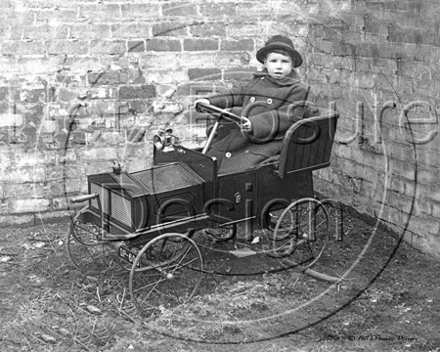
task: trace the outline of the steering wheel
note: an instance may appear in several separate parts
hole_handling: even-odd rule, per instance
[[[250,126],[250,121],[247,116],[251,110],[258,106],[266,106],[265,102],[258,101],[249,104],[243,109],[242,114],[244,116],[239,116],[227,110],[219,108],[213,105],[202,102],[197,103],[196,108],[200,111],[205,111],[216,117],[216,122],[209,135],[208,140],[202,152],[202,153],[206,153],[210,146],[215,136],[219,123],[222,118],[234,122],[241,128],[242,134],[249,142],[256,144],[262,144],[273,140],[278,131],[279,125],[279,118],[273,116],[272,130],[268,136],[260,139],[255,137],[246,131],[246,127]]]
[[[204,103],[205,102],[198,102],[196,108],[200,111],[204,111],[209,113],[217,118],[217,120],[224,118],[232,122],[236,123],[240,126],[244,126],[248,125],[250,121],[245,117],[242,117],[235,114],[227,110],[219,108],[213,105]]]

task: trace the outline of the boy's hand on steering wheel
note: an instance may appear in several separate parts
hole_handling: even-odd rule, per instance
[[[199,112],[203,112],[198,108],[198,104],[201,103],[206,104],[210,104],[210,101],[208,99],[204,98],[200,99],[199,99],[194,102],[194,108]]]
[[[247,118],[242,116],[242,121],[240,125],[240,128],[242,132],[250,133],[252,130],[252,125],[251,121]]]

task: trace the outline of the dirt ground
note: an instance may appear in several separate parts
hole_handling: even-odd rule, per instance
[[[0,235],[0,351],[211,351],[226,352],[241,351],[440,351],[440,262],[400,242],[400,234],[394,234],[351,211],[344,219],[344,240],[330,243],[314,269],[329,275],[345,277],[340,285],[332,285],[303,275],[293,270],[283,270],[273,258],[258,254],[242,258],[230,255],[231,243],[204,242],[203,251],[206,269],[215,270],[217,274],[204,273],[200,292],[189,302],[172,311],[162,310],[161,314],[147,318],[140,316],[130,300],[128,289],[128,271],[113,270],[98,276],[85,276],[73,267],[65,251],[65,236],[69,226],[68,222],[23,229],[1,229]]]

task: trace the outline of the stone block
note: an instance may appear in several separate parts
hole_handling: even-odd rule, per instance
[[[224,70],[223,77],[224,80],[248,80],[252,79],[254,75],[253,74],[258,70],[254,67],[250,68],[242,68],[244,69],[236,68],[232,68]]]
[[[66,25],[60,24],[62,25],[50,24],[39,24],[41,25],[25,26],[22,29],[22,39],[29,40],[44,40],[63,39],[67,39],[69,27]]]
[[[141,56],[140,61],[140,66],[141,70],[146,71],[152,74],[158,71],[171,70],[175,69],[179,67],[179,63],[177,55],[173,53],[173,54],[169,53],[165,53],[159,52],[161,53],[148,53]]]
[[[106,70],[108,71],[96,72],[92,72],[88,73],[88,80],[89,84],[94,85],[112,85],[127,84],[129,81],[129,72],[126,70]]]
[[[93,23],[76,23],[69,26],[70,30],[69,38],[84,39],[107,38],[111,37],[112,32],[110,24],[101,24],[91,22]]]
[[[99,137],[96,141],[96,145],[104,145],[108,146],[119,145],[124,145],[126,142],[126,135],[125,131],[121,131],[117,132],[102,132]]]
[[[63,196],[65,197],[56,197],[52,199],[52,210],[57,211],[61,210],[65,210],[69,208],[70,204],[70,202],[69,197]]]
[[[17,216],[13,215],[6,215],[4,216],[0,216],[0,228],[9,228],[11,227],[16,228],[31,227],[35,226],[35,220],[34,215],[21,215]]]
[[[240,40],[222,40],[220,44],[220,50],[225,51],[249,51],[254,50],[254,43],[253,39],[242,39]]]
[[[90,46],[90,53],[96,55],[119,55],[124,54],[127,50],[126,42],[123,40],[103,40],[97,39],[99,40],[92,40]]]
[[[117,152],[115,148],[104,147],[102,148],[85,148],[77,151],[78,159],[79,161],[84,162],[88,162],[93,161],[93,162],[101,160],[113,160],[113,159],[117,160],[118,158]]]
[[[28,55],[43,55],[45,51],[44,45],[44,41],[3,41],[2,46],[2,54],[8,56],[14,56],[18,53],[23,56]]]
[[[77,9],[59,8],[55,9],[43,9],[35,12],[35,21],[37,24],[44,23],[68,23],[75,21],[77,18]]]
[[[250,65],[255,66],[251,60],[251,55],[247,52],[233,53],[221,52],[215,56],[215,66],[220,67],[224,69],[241,67],[246,68]]]
[[[182,51],[182,46],[180,40],[174,39],[165,39],[153,38],[149,40],[147,40],[147,51]]]
[[[141,40],[129,40],[127,43],[127,52],[132,53],[145,52],[146,48],[145,43],[145,41]]]
[[[211,39],[184,39],[183,45],[183,49],[186,51],[215,51],[219,49],[219,44],[217,40]]]
[[[107,22],[110,18],[113,22],[121,18],[121,9],[119,4],[112,4],[106,3],[94,4],[84,3],[79,6],[79,20],[87,20],[93,23],[104,21]],[[76,12],[74,18],[76,18],[77,16]]]
[[[0,117],[0,128],[3,127],[19,127],[23,126],[24,122],[23,116],[20,114],[13,114],[7,113],[9,114],[1,114]]]
[[[164,3],[162,6],[162,15],[165,16],[173,16],[171,17],[178,16],[178,17],[185,16],[183,17],[192,16],[197,16],[198,14],[197,8],[195,5],[191,4],[183,4],[180,2],[176,3]]]
[[[0,182],[4,182],[8,183],[13,182],[17,183],[34,182],[45,182],[45,167],[39,166],[34,167],[26,167],[16,168],[12,167],[4,172],[0,174]]]
[[[34,182],[36,183],[26,183],[20,184],[8,183],[8,187],[5,186],[4,197],[8,199],[13,199],[42,198],[47,195],[44,187],[44,183]]]
[[[86,41],[82,41],[60,40],[50,40],[45,42],[45,50],[48,54],[53,55],[81,55],[88,54],[89,50],[89,43]]]
[[[121,4],[121,13],[123,18],[129,18],[130,20],[137,19],[137,20],[141,19],[145,19],[158,18],[160,15],[160,5],[149,2],[145,2],[143,3],[139,3]]]
[[[205,2],[200,4],[199,10],[203,17],[204,16],[220,17],[222,18],[226,17],[231,18],[236,15],[237,7],[237,2],[225,2],[209,3]]]
[[[34,217],[35,226],[42,225],[44,225],[69,221],[72,215],[72,211],[68,210],[53,211],[53,209],[51,212],[35,214]],[[69,209],[71,208],[70,206]]]
[[[209,80],[220,80],[221,78],[221,70],[216,68],[205,68],[207,69],[201,68],[190,68],[188,71],[188,75],[190,80],[206,81]]]
[[[156,89],[154,85],[143,85],[141,86],[121,86],[119,89],[119,99],[125,100],[126,99],[145,99],[154,98],[156,95]]]
[[[10,214],[33,213],[41,212],[45,212],[49,210],[51,203],[49,199],[14,199],[9,201],[9,210]]]
[[[226,34],[227,27],[225,26],[224,22],[212,22],[211,21],[208,23],[190,25],[189,29],[190,32],[193,37],[224,37]]]
[[[185,24],[181,22],[162,22],[160,23],[154,24],[152,28],[152,33],[153,37],[162,36],[184,36],[188,35],[188,25]]]

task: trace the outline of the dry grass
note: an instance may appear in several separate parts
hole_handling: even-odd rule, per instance
[[[288,272],[248,277],[220,277],[205,275],[201,292],[192,301],[173,310],[162,309],[160,314],[147,318],[140,316],[131,300],[127,289],[128,272],[120,269],[95,277],[87,277],[74,270],[66,257],[63,245],[66,223],[31,229],[1,230],[0,235],[0,258],[10,258],[0,262],[0,351],[7,351],[213,351],[223,352],[272,351],[382,351],[421,351],[438,352],[438,339],[434,333],[440,311],[438,264],[405,246],[393,265],[348,308],[312,327],[302,330],[306,326],[328,315],[342,304],[362,287],[374,263],[380,261],[386,246],[393,246],[393,241],[388,237],[380,237],[385,243],[378,243],[373,256],[350,274],[355,280],[345,283],[339,291],[334,288],[327,291],[328,285],[304,277],[293,272]],[[344,263],[358,250],[350,243],[363,238],[360,234],[339,245],[338,257],[323,257],[329,264]],[[417,337],[417,342],[363,340],[358,337],[369,334],[386,337],[402,335]],[[355,336],[356,340],[349,341],[348,336]],[[365,229],[365,224],[360,223],[359,228]],[[404,261],[410,255],[411,261]]]

